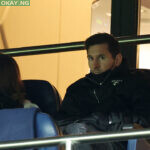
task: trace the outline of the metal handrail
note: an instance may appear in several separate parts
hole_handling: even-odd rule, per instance
[[[38,147],[42,147],[53,146],[61,144],[66,144],[66,150],[71,150],[71,146],[74,144],[79,143],[96,143],[96,142],[100,143],[125,140],[132,139],[146,138],[150,138],[150,129],[143,129],[141,130],[124,131],[118,132],[114,132],[102,133],[98,132],[94,134],[75,135],[71,136],[64,136],[56,137],[44,138],[29,140],[14,141],[10,142],[6,142],[0,143],[0,150],[7,150],[20,149],[33,148]]]
[[[59,44],[47,45],[40,46],[24,47],[20,48],[4,49],[0,50],[2,53],[11,55],[12,56],[18,56],[29,55],[33,55],[49,53],[57,53],[62,52],[75,51],[84,50],[84,42],[82,41],[78,42],[66,43]],[[135,36],[117,37],[119,38],[117,38],[120,44],[127,44],[125,45],[134,44],[145,44],[150,43],[150,34],[147,35]]]

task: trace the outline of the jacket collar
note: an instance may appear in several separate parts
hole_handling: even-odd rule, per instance
[[[90,73],[85,76],[85,77],[91,81],[93,81],[93,82],[98,84],[100,83],[104,84],[103,83],[109,79],[116,78],[124,77],[125,76],[129,73],[129,69],[127,63],[125,59],[124,58],[120,66],[115,68],[116,69],[110,70],[109,70],[101,74],[97,74],[99,75],[91,73]]]

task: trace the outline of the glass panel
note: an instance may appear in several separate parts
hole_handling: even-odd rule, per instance
[[[150,34],[150,0],[141,0],[141,12],[140,27],[140,35],[149,34]],[[143,44],[138,47],[140,47],[139,50],[139,68],[141,68],[150,69],[150,44]]]
[[[97,0],[93,2],[92,7],[92,13],[91,28],[91,34],[94,34],[100,32],[105,32],[110,33],[110,29],[111,17],[111,0]]]

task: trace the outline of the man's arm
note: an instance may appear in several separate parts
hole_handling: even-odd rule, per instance
[[[78,101],[77,94],[69,88],[68,88],[63,101],[61,105],[60,110],[58,115],[57,120],[69,120],[67,119],[74,120],[76,117],[77,119],[80,115],[79,103]]]

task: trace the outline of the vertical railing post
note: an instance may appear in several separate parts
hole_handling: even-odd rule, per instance
[[[65,145],[66,143],[65,147],[66,145],[66,150],[71,150],[72,146],[72,141],[70,140],[66,140],[66,141]]]

